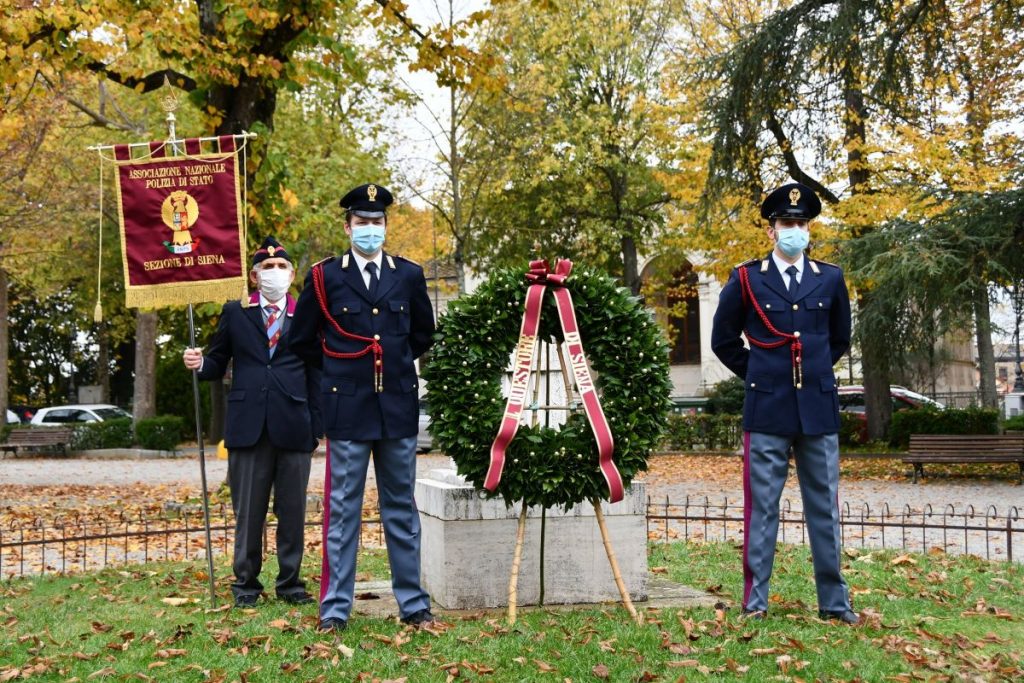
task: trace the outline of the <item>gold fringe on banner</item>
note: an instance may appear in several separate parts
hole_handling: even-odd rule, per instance
[[[128,286],[126,293],[126,307],[154,309],[169,306],[179,306],[191,303],[214,302],[221,302],[248,298],[247,282],[245,277],[233,277],[216,280],[137,286]]]

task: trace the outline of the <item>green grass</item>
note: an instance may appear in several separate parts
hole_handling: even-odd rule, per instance
[[[0,585],[0,679],[59,680],[262,681],[443,680],[559,681],[794,680],[989,680],[1014,680],[1024,675],[1019,650],[1024,638],[1024,570],[1018,565],[936,555],[902,555],[889,551],[848,553],[845,574],[867,624],[854,629],[817,620],[811,565],[805,548],[783,547],[777,558],[770,617],[762,622],[744,622],[733,609],[645,610],[646,624],[636,627],[620,608],[523,611],[515,627],[508,628],[502,611],[444,616],[450,627],[414,633],[391,618],[355,618],[341,636],[316,632],[316,605],[293,607],[268,599],[256,610],[207,610],[207,580],[202,563],[166,563],[74,576],[14,580]],[[652,546],[650,564],[673,579],[735,599],[741,589],[740,552],[733,544],[674,544]],[[387,566],[382,551],[360,556],[360,578],[384,578]],[[229,580],[218,578],[218,595],[224,603],[229,599]],[[317,574],[316,558],[308,558],[307,577]],[[186,598],[196,601],[172,606],[164,598]],[[222,560],[217,569],[219,578],[230,573]],[[274,576],[273,557],[263,576]]]

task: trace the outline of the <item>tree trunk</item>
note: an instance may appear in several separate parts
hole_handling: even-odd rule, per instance
[[[623,284],[635,295],[639,295],[641,288],[641,281],[639,275],[636,243],[632,236],[626,235],[621,238],[621,246],[623,262]]]
[[[97,344],[98,348],[97,359],[97,365],[95,381],[100,388],[101,394],[100,400],[104,403],[109,403],[111,399],[110,392],[111,385],[110,378],[110,348],[108,330],[108,326],[104,321],[97,324]]]
[[[855,32],[851,37],[846,61],[842,73],[844,88],[844,143],[847,153],[847,170],[851,195],[862,194],[869,191],[870,172],[864,150],[866,142],[868,110],[866,106],[861,77],[863,63],[859,35]],[[876,440],[885,439],[891,419],[892,407],[889,392],[890,377],[888,357],[889,351],[885,344],[865,340],[866,335],[861,340],[862,346],[861,351],[864,381],[868,439]],[[861,293],[859,303],[862,308],[868,305],[870,293]],[[853,238],[859,237],[870,229],[866,226],[854,231]]]
[[[155,417],[156,380],[156,342],[158,315],[155,311],[145,311],[140,310],[137,314],[136,325],[136,332],[133,412],[135,421]]]
[[[0,268],[0,414],[6,415],[9,399],[9,323],[8,276],[5,269]],[[1,424],[6,424],[6,419]]]
[[[998,408],[998,396],[996,391],[994,350],[991,333],[992,328],[990,314],[990,305],[987,287],[979,287],[975,292],[973,304],[974,309],[980,381],[980,392],[982,405],[987,408]]]

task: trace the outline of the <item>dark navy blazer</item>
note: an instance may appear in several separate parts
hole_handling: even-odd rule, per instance
[[[371,298],[355,260],[349,253],[322,262],[327,311],[345,331],[365,337],[378,336],[383,349],[383,392],[377,393],[374,388],[374,357],[371,352],[359,358],[345,359],[332,358],[322,353],[321,340],[325,335],[328,348],[338,352],[356,352],[364,349],[368,343],[345,338],[327,321],[315,296],[311,273],[307,276],[297,306],[291,334],[293,348],[309,362],[321,365],[323,374],[321,386],[325,431],[328,438],[361,441],[415,436],[418,431],[418,380],[414,360],[430,348],[435,327],[433,314],[422,267],[403,258],[384,254],[375,298]]]
[[[320,371],[306,364],[292,349],[291,340],[294,319],[290,313],[284,320],[282,330],[274,355],[270,357],[265,325],[256,295],[256,304],[244,308],[237,301],[224,304],[215,337],[204,356],[199,378],[203,380],[216,380],[224,376],[229,360],[233,359],[232,383],[228,398],[225,438],[226,448],[247,448],[255,445],[265,426],[270,442],[277,448],[296,451],[313,451],[323,431],[319,397]],[[289,308],[293,308],[294,300],[288,296]]]
[[[722,292],[714,318],[711,343],[714,353],[734,373],[745,380],[746,389],[743,424],[745,431],[784,435],[802,434],[815,435],[839,432],[837,384],[832,367],[849,348],[851,335],[851,315],[848,291],[841,269],[835,265],[805,258],[802,278],[794,299],[790,297],[780,273],[770,255],[763,260],[750,261],[735,268]],[[779,339],[770,333],[751,306],[743,306],[738,268],[747,269],[752,292],[774,327],[781,332],[792,333],[799,331],[803,349],[803,370],[802,389],[794,386],[790,346],[788,342],[776,349],[746,348],[740,335],[746,330],[756,339],[771,342]]]

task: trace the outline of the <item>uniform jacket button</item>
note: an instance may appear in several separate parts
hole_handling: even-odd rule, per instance
[[[333,392],[337,392],[337,387],[332,387],[331,390]]]
[[[818,304],[819,307],[822,307],[823,306],[822,302],[819,301]]]
[[[771,304],[766,304],[765,307],[766,309],[770,309],[771,308]]]
[[[756,383],[752,382],[751,381],[750,387],[752,388],[756,388]]]
[[[379,334],[375,334],[373,337],[375,341],[376,340],[379,341],[381,337],[380,336]]]
[[[343,307],[342,311],[347,313],[349,309],[347,308],[349,307]]]
[[[379,313],[379,309],[377,308],[373,308],[372,311],[373,315],[378,315]]]
[[[797,304],[793,304],[792,308],[794,311],[799,310],[799,305]]]

